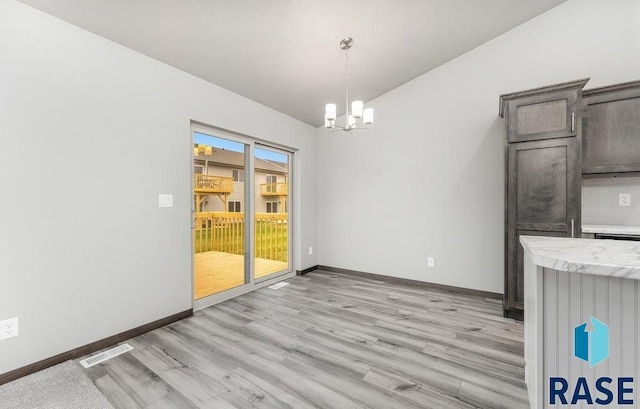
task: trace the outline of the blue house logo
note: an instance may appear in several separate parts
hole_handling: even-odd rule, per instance
[[[606,360],[609,356],[609,327],[591,315],[590,320],[593,329],[588,329],[588,321],[574,328],[574,356],[586,362],[588,362],[591,368]]]
[[[568,405],[574,405],[578,404],[608,406],[617,403],[616,407],[634,404],[634,378],[626,376],[613,377],[615,374],[608,374],[595,379],[589,379],[583,375],[576,379],[574,384],[570,385],[570,381],[564,377],[549,377],[549,404],[555,408],[557,404]],[[592,316],[589,321],[574,328],[574,357],[589,363],[591,369],[609,358],[609,327],[605,324]]]

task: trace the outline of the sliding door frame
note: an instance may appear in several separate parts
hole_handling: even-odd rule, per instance
[[[190,128],[190,186],[191,202],[193,202],[194,190],[194,173],[193,168],[194,158],[193,145],[195,132],[245,144],[244,212],[245,228],[245,246],[244,263],[245,284],[196,300],[194,300],[195,276],[195,246],[193,233],[191,237],[191,294],[194,311],[199,310],[288,278],[295,276],[294,243],[293,237],[295,229],[292,204],[295,192],[293,188],[295,150],[270,141],[266,141],[219,128],[195,122],[192,122]],[[264,277],[258,280],[255,279],[255,217],[255,148],[256,144],[261,148],[272,148],[284,151],[289,155],[289,176],[288,243],[288,253],[289,265],[287,270],[279,274]],[[192,218],[192,230],[195,228]],[[196,210],[192,208],[191,214]]]

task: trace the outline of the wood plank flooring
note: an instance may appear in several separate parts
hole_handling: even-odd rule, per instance
[[[332,409],[365,408],[528,408],[523,372],[523,324],[502,317],[500,301],[492,300],[347,275],[317,271],[286,280],[291,284],[278,290],[264,288],[197,312],[194,316],[130,340],[135,350],[87,370],[88,375],[116,409],[143,408],[328,408]]]
[[[208,251],[210,252],[196,253],[194,256],[195,267],[194,288],[194,299],[198,299],[230,289],[244,284],[244,255],[239,255],[216,251]],[[257,279],[280,271],[288,270],[288,263],[280,261],[272,260],[261,258],[255,258],[255,273]]]

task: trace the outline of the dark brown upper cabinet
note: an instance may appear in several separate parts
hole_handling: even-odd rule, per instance
[[[579,101],[583,87],[589,79],[579,80],[531,90],[501,95],[500,115],[508,119],[507,139],[509,143],[577,136],[577,126],[580,122]]]
[[[592,174],[640,172],[640,81],[626,83],[583,91],[583,174]]]

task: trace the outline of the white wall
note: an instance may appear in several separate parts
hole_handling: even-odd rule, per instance
[[[316,257],[307,255],[306,247],[316,244],[316,129],[310,126],[11,0],[0,0],[0,319],[20,317],[20,337],[0,342],[0,374],[11,370],[192,307],[191,284],[190,176],[192,172],[190,122],[194,120],[296,148],[296,186],[299,200],[295,210],[297,239],[296,269],[317,265]],[[175,207],[167,210],[157,208],[158,193],[174,193]],[[97,161],[110,166],[94,166]]]
[[[586,88],[640,79],[640,3],[636,0],[572,0],[440,67],[368,103],[375,111],[376,121],[370,132],[349,134],[330,133],[318,128],[318,193],[320,264],[437,283],[503,293],[504,201],[503,121],[497,116],[500,94],[587,77],[592,77]],[[427,268],[427,256],[435,256],[435,268]]]

